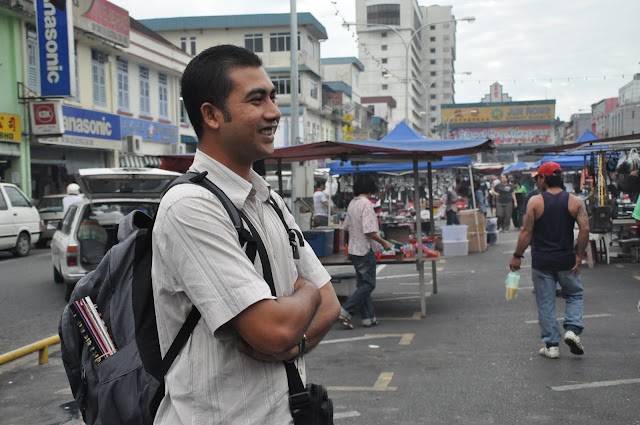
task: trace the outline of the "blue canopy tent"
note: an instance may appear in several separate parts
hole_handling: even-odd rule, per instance
[[[505,174],[509,174],[507,173],[522,171],[531,169],[531,165],[520,161],[520,162],[513,164],[510,165],[505,168],[502,173]]]
[[[589,131],[591,130],[586,130],[576,141],[576,143],[582,143],[591,142],[599,139],[597,137],[593,132]]]
[[[351,161],[341,162],[343,161],[336,161],[327,164],[330,174],[339,175],[373,172],[401,172],[413,170],[413,164],[409,162],[401,163],[359,164],[354,165]],[[474,162],[469,155],[460,155],[456,156],[443,157],[442,161],[432,162],[432,168],[437,169],[460,167],[466,167]],[[425,171],[428,167],[428,163],[423,161],[418,163],[418,168]]]
[[[585,166],[585,162],[584,154],[578,155],[549,155],[544,157],[535,163],[537,169],[541,164],[548,162],[554,162],[558,163],[561,167],[566,168],[581,168]]]

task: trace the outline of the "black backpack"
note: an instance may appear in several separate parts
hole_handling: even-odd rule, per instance
[[[164,358],[161,357],[157,330],[151,278],[153,219],[141,211],[134,211],[125,217],[118,227],[118,243],[109,250],[96,269],[85,276],[78,282],[62,314],[59,326],[62,358],[73,395],[87,424],[108,425],[116,424],[137,425],[151,425],[164,394],[164,376],[192,333],[201,316],[194,306]],[[72,303],[87,296],[91,298],[112,338],[117,351],[96,363],[93,348],[85,343],[84,335],[74,315]],[[237,230],[241,246],[246,245],[246,252],[253,263],[261,241],[244,228],[243,219],[251,225],[225,194],[205,177],[207,172],[199,173],[188,173],[176,179],[170,187],[185,183],[194,183],[205,187],[219,198]],[[296,241],[303,247],[303,238],[297,230],[288,228],[281,210],[272,198],[271,203],[281,219],[288,233],[294,256],[299,258]]]

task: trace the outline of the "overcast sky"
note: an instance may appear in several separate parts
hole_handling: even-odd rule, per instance
[[[487,93],[492,82],[499,81],[514,101],[556,99],[556,115],[567,121],[573,113],[590,111],[591,104],[605,98],[618,97],[618,89],[631,80],[634,73],[640,73],[640,0],[450,0],[437,3],[441,5],[452,5],[455,17],[475,16],[475,23],[460,22],[458,26],[456,72],[471,71],[472,76],[457,76],[455,103],[476,103]],[[134,19],[167,17],[275,13],[289,12],[290,0],[184,1],[151,3],[147,0],[109,0],[126,9]],[[358,56],[357,45],[350,32],[341,25],[343,21],[355,21],[355,0],[297,0],[297,12],[311,12],[327,29],[329,39],[321,44],[322,57]],[[434,4],[419,0],[420,5]]]

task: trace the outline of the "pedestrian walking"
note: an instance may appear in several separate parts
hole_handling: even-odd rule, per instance
[[[339,319],[344,329],[353,329],[352,318],[356,311],[360,313],[361,322],[364,327],[374,326],[378,324],[371,298],[372,293],[376,286],[376,252],[381,245],[386,251],[391,248],[392,244],[380,236],[378,221],[370,197],[377,192],[377,185],[373,176],[369,174],[356,175],[353,187],[354,198],[349,204],[343,227],[348,233],[348,256],[354,266],[356,274],[356,290],[342,305]]]
[[[513,185],[509,183],[507,176],[503,174],[501,177],[501,182],[494,186],[493,190],[496,200],[496,214],[498,218],[498,226],[502,232],[509,232],[510,224],[512,217],[512,209],[518,207],[517,201],[514,193],[514,189]]]
[[[583,330],[582,318],[583,314],[584,292],[579,273],[589,239],[589,223],[585,205],[581,199],[562,190],[561,168],[557,163],[549,162],[541,165],[535,176],[541,192],[529,200],[524,220],[515,251],[508,265],[512,271],[519,270],[526,248],[531,244],[532,266],[532,277],[537,303],[539,323],[542,339],[545,345],[540,351],[541,356],[552,359],[560,358],[559,343],[562,337],[556,315],[556,283],[560,284],[566,302],[564,316],[564,342],[569,346],[571,353],[578,355],[584,354],[584,348],[579,336]],[[574,247],[574,226],[577,222],[579,230],[577,240]]]
[[[315,227],[324,226],[328,226],[328,218],[329,214],[328,205],[328,196],[324,193],[326,181],[322,180],[316,183],[315,191],[313,196],[314,210],[314,223]]]
[[[63,213],[66,213],[70,206],[83,200],[84,199],[80,192],[80,187],[77,183],[72,183],[67,186],[66,191],[67,195],[63,197],[62,201],[63,207]]]
[[[165,376],[165,393],[155,418],[155,425],[185,425],[205,422],[234,425],[257,424],[294,424],[289,402],[289,386],[283,361],[293,361],[304,378],[304,354],[317,345],[334,323],[339,314],[339,304],[328,274],[308,244],[295,244],[300,258],[294,258],[288,234],[272,202],[277,204],[288,227],[300,231],[282,200],[252,168],[253,163],[274,153],[274,137],[281,115],[275,102],[276,90],[257,55],[241,47],[221,45],[204,50],[188,64],[181,79],[181,93],[191,122],[200,142],[190,172],[208,172],[205,178],[216,184],[246,217],[263,241],[269,260],[276,296],[272,294],[263,272],[267,266],[253,263],[240,245],[237,231],[221,201],[207,189],[197,184],[183,184],[171,188],[161,200],[153,231],[152,278],[160,348],[164,357],[192,308],[196,306],[202,315],[190,338]]]
[[[519,229],[522,225],[522,217],[526,211],[525,206],[525,200],[527,193],[526,189],[520,182],[516,181],[513,184],[516,203],[517,207],[514,207],[512,213],[512,220],[515,228]]]

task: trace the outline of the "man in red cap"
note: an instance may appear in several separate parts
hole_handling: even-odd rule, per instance
[[[569,346],[571,353],[578,355],[584,354],[584,349],[579,336],[582,332],[583,300],[583,289],[579,274],[581,265],[589,239],[589,226],[586,208],[581,199],[564,191],[560,165],[554,162],[543,163],[534,175],[541,193],[533,196],[528,203],[516,249],[508,265],[512,271],[519,270],[525,249],[531,244],[532,266],[532,277],[536,298],[542,339],[545,345],[540,351],[541,356],[553,359],[559,358],[560,329],[556,316],[556,283],[560,284],[563,295],[566,300],[564,327],[565,331],[564,342]],[[577,241],[574,247],[574,228],[576,221],[579,229]]]

